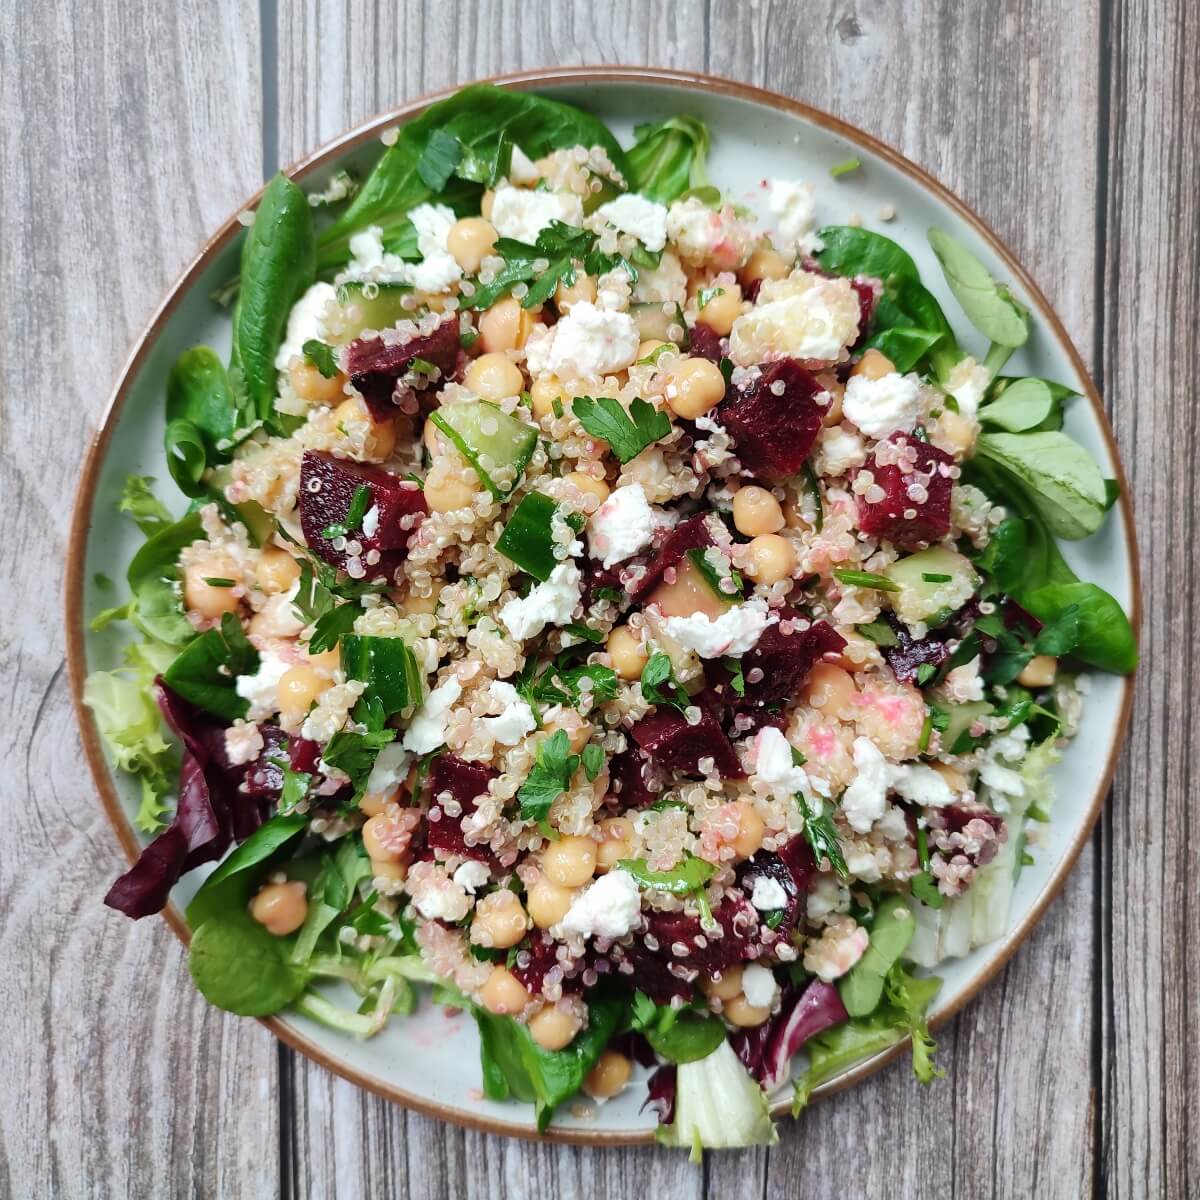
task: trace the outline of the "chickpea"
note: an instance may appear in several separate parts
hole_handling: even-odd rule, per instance
[[[478,323],[480,349],[487,353],[495,353],[523,348],[531,331],[537,323],[537,314],[533,311],[522,308],[518,300],[510,296],[496,302],[483,314]]]
[[[602,839],[596,851],[596,873],[604,874],[622,860],[630,857],[632,849],[633,826],[627,818],[619,817],[604,820],[600,824]]]
[[[729,604],[718,596],[690,560],[684,559],[676,569],[676,578],[672,583],[664,582],[658,585],[649,596],[647,603],[656,606],[664,617],[678,616],[686,617],[701,613],[713,620],[717,619],[728,609]]]
[[[797,561],[796,551],[792,543],[778,534],[772,533],[753,538],[748,548],[752,564],[748,572],[755,581],[769,586],[791,576]]]
[[[668,371],[665,395],[667,404],[678,416],[688,419],[694,419],[708,412],[724,398],[726,388],[724,377],[718,367],[707,359],[696,357],[686,357]]]
[[[596,844],[590,837],[578,836],[565,836],[547,846],[542,855],[542,870],[548,879],[562,887],[579,887],[591,880],[596,868]]]
[[[742,285],[747,288],[757,283],[785,278],[790,272],[791,266],[786,258],[768,245],[761,245],[752,254],[739,274]]]
[[[707,997],[728,1001],[741,994],[743,968],[737,965],[724,968],[719,978],[713,977],[702,978],[699,984],[701,989]]]
[[[307,362],[294,360],[288,370],[289,381],[298,398],[307,403],[330,406],[340,403],[345,397],[345,385],[348,377],[340,372],[329,378],[325,377],[317,367]]]
[[[933,433],[933,439],[939,447],[948,451],[957,461],[967,457],[974,445],[978,430],[976,423],[966,416],[946,409],[937,420],[936,429]]]
[[[718,295],[713,296],[699,311],[697,320],[706,325],[722,336],[728,336],[736,319],[742,314],[742,289],[736,284],[726,284]]]
[[[184,600],[186,607],[208,620],[215,620],[227,613],[237,613],[239,609],[239,600],[232,587],[209,584],[206,579],[230,579],[236,581],[241,574],[233,560],[223,555],[213,555],[188,565],[184,574]]]
[[[528,927],[528,917],[519,897],[504,887],[484,897],[477,902],[470,932],[470,940],[482,946],[501,949],[507,949],[520,941]]]
[[[544,727],[549,736],[561,729],[568,734],[569,745],[572,753],[580,754],[590,739],[592,731],[592,725],[573,710],[567,709],[557,718],[546,722]]]
[[[818,663],[812,670],[802,692],[803,699],[812,707],[821,710],[827,715],[839,716],[848,712],[858,692],[850,675],[840,667],[829,663]]]
[[[547,1005],[532,1016],[528,1023],[529,1031],[535,1042],[544,1049],[551,1051],[557,1051],[566,1047],[574,1038],[578,1030],[578,1024],[572,1015],[555,1005]]]
[[[1035,688],[1041,688],[1048,687],[1054,683],[1057,671],[1057,658],[1047,655],[1039,655],[1032,658],[1026,665],[1017,677],[1017,682],[1024,687]]]
[[[407,840],[401,850],[397,851],[392,840],[396,829],[395,823],[382,813],[369,818],[362,827],[363,844],[369,858],[374,862],[399,862],[407,855]]]
[[[373,879],[381,879],[390,883],[402,883],[406,880],[408,871],[407,861],[393,862],[378,860],[371,860],[372,875]]]
[[[546,929],[559,923],[565,916],[574,898],[572,891],[546,879],[541,879],[530,888],[527,897],[528,912],[537,928]]]
[[[308,909],[305,884],[299,880],[268,884],[258,891],[251,904],[251,917],[275,936],[285,936],[297,930],[305,921]]]
[[[580,471],[576,471],[566,475],[566,480],[572,484],[585,495],[595,496],[598,508],[610,496],[610,488],[605,481]]]
[[[597,294],[596,281],[583,272],[576,272],[575,282],[569,286],[560,281],[556,287],[554,299],[559,312],[568,312],[574,304],[583,301],[594,303]]]
[[[300,566],[294,557],[284,549],[274,546],[266,546],[261,551],[255,569],[255,579],[258,589],[268,594],[276,594],[287,591],[298,578],[300,573]]]
[[[584,1080],[583,1088],[592,1097],[598,1099],[606,1099],[616,1095],[627,1085],[632,1071],[631,1060],[618,1052],[606,1049],[602,1052],[593,1068]]]
[[[318,696],[330,686],[330,681],[310,666],[298,665],[287,670],[280,678],[277,685],[277,705],[282,712],[297,715],[305,714]]]
[[[510,1015],[520,1013],[529,1002],[529,993],[517,978],[504,966],[495,965],[480,990],[480,999],[487,1009],[495,1014]]]
[[[398,795],[398,790],[386,793],[375,793],[367,792],[359,799],[358,806],[362,812],[366,813],[368,817],[373,818],[381,815],[389,802],[393,802]]]
[[[508,397],[518,395],[524,387],[524,379],[519,367],[503,353],[495,352],[482,355],[468,366],[464,375],[464,385],[485,400],[496,402]]]
[[[751,1027],[763,1024],[769,1017],[771,1012],[770,1008],[751,1005],[741,994],[723,1002],[723,1015],[728,1022],[738,1027]]]
[[[483,218],[490,223],[492,214],[495,197],[495,190],[488,188],[481,197],[480,210]]]
[[[467,466],[457,454],[449,454],[435,461],[427,475],[424,486],[424,497],[431,512],[438,513],[457,511],[471,507],[479,490],[478,478],[473,469]]]
[[[737,859],[745,859],[753,856],[762,845],[765,831],[764,822],[752,804],[746,801],[737,801],[733,803],[737,811],[739,831],[732,844]]]
[[[456,221],[447,234],[447,249],[464,273],[471,275],[478,274],[483,258],[492,253],[497,236],[497,231],[488,219],[480,217],[468,217]]]
[[[381,461],[390,457],[395,447],[396,435],[395,424],[391,418],[375,423],[359,396],[346,398],[334,411],[335,423],[340,424],[347,433],[353,433],[355,424],[366,424],[367,430],[363,445],[364,456]]]
[[[625,624],[614,628],[609,635],[606,646],[612,668],[621,679],[631,681],[639,678],[648,661],[648,652],[638,635]]]
[[[660,339],[653,338],[644,340],[639,344],[635,361],[641,361],[656,355],[662,348],[672,344]],[[670,346],[672,351],[676,348]]]
[[[877,380],[895,372],[895,367],[890,359],[879,351],[872,348],[865,351],[860,359],[851,370],[850,375],[855,376],[861,376],[869,380]]]
[[[340,668],[340,646],[334,646],[329,650],[316,653],[306,650],[307,663],[327,675],[331,675]]]
[[[440,587],[436,587],[428,596],[418,595],[410,591],[399,601],[398,606],[408,615],[435,614],[440,604]]]
[[[844,385],[839,381],[834,380],[830,382],[822,381],[826,391],[830,394],[831,400],[824,410],[821,423],[823,427],[829,427],[842,423],[843,417]]]
[[[959,793],[966,791],[968,786],[967,776],[947,763],[934,762],[929,765],[943,778],[952,791]]]
[[[755,485],[740,487],[733,497],[733,514],[734,524],[738,531],[750,537],[775,533],[784,526],[784,517],[780,503],[769,490]]]
[[[542,376],[533,382],[530,389],[532,412],[539,420],[554,415],[555,401],[558,401],[564,413],[571,410],[571,401],[556,378],[549,376]]]

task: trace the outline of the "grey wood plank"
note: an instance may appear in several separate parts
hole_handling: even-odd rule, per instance
[[[0,592],[8,602],[0,665],[6,684],[6,759],[0,790],[6,822],[0,845],[0,953],[8,967],[0,977],[6,1088],[0,1107],[0,1195],[17,1197],[200,1196],[246,1190],[265,1197],[277,1189],[276,1048],[265,1030],[210,1009],[193,989],[178,943],[162,921],[132,923],[101,906],[101,897],[125,861],[88,783],[68,699],[58,578],[80,458],[131,342],[172,279],[217,224],[260,182],[257,5],[250,0],[220,0],[204,11],[160,4],[50,3],[0,8],[0,332],[8,367],[0,471]]]
[[[1115,1197],[1192,1196],[1200,1189],[1200,1152],[1195,1139],[1195,1098],[1200,1092],[1200,1013],[1191,996],[1200,972],[1200,949],[1194,934],[1200,909],[1195,882],[1200,871],[1200,817],[1189,775],[1199,745],[1191,717],[1200,649],[1200,597],[1193,547],[1200,508],[1195,481],[1197,446],[1193,383],[1200,366],[1195,330],[1200,316],[1196,282],[1200,272],[1200,156],[1193,117],[1200,102],[1200,24],[1191,5],[1165,6],[1130,0],[1111,5],[1111,84],[1103,114],[1107,179],[1104,238],[1103,379],[1132,479],[1144,573],[1143,657],[1129,749],[1121,765],[1116,799],[1103,826],[1103,937],[1111,948],[1103,979],[1102,1157],[1098,1192]]]

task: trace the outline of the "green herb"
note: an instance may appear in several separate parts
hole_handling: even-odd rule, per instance
[[[628,413],[618,400],[610,397],[593,398],[581,395],[573,403],[573,413],[588,433],[607,442],[621,463],[627,463],[655,442],[668,435],[671,429],[670,419],[666,413],[657,409],[639,396],[632,399]]]
[[[627,178],[631,190],[659,203],[668,205],[692,189],[709,189],[706,171],[706,163],[710,142],[709,130],[702,121],[690,116],[676,116],[659,123],[639,125],[635,129],[636,144],[627,152],[628,168]]]
[[[934,573],[922,572],[922,578],[925,582],[936,583],[951,582],[952,575],[941,573]]]
[[[580,764],[580,756],[570,753],[570,742],[566,730],[556,731],[538,747],[534,765],[517,794],[522,819],[540,824],[546,820],[553,802],[569,788],[571,779]]]
[[[590,782],[594,782],[603,768],[606,760],[603,750],[599,745],[590,744],[584,747],[581,756],[581,763],[586,776]]]
[[[745,679],[741,660],[733,657],[726,657],[722,659],[722,663],[730,675],[729,685],[737,696],[744,697],[745,693]]]
[[[840,878],[847,879],[849,875],[832,818],[827,814],[815,812],[807,798],[801,793],[797,793],[795,798],[804,821],[804,830],[805,836],[818,862],[827,859]]]
[[[372,503],[372,493],[370,487],[360,483],[356,488],[347,511],[342,521],[330,524],[321,531],[322,538],[329,540],[339,537],[346,537],[360,529],[364,518]]]
[[[572,622],[561,627],[564,632],[591,644],[599,644],[605,640],[605,635],[600,631],[578,623]]]
[[[684,713],[691,703],[689,696],[675,677],[670,657],[664,653],[656,651],[649,658],[641,674],[640,683],[642,694],[647,703],[655,705],[669,705]]]
[[[641,888],[666,892],[678,896],[689,896],[694,899],[700,910],[702,925],[710,929],[714,921],[705,888],[715,869],[712,863],[688,853],[680,865],[669,871],[655,871],[649,869],[644,859],[620,860],[617,867],[629,873]]]
[[[930,908],[939,909],[943,906],[944,898],[938,889],[936,878],[926,870],[912,877],[910,883],[912,896]]]
[[[901,590],[899,585],[884,576],[868,572],[841,568],[834,568],[832,573],[838,581],[848,586],[858,587],[891,592],[897,592]]]
[[[239,409],[235,424],[244,427],[259,420],[273,432],[287,434],[296,421],[287,421],[275,409],[277,370],[274,363],[293,304],[315,278],[316,254],[310,207],[302,190],[280,173],[265,188],[252,227],[246,234],[241,257],[240,289],[233,315],[233,343],[230,364],[230,378]]]
[[[334,378],[339,372],[334,349],[330,346],[316,339],[311,339],[303,343],[302,350],[304,356],[308,363],[317,368],[321,375],[326,378]]]
[[[862,166],[861,161],[857,158],[852,158],[830,167],[829,172],[832,177],[837,178],[843,175],[859,170]]]
[[[542,707],[556,704],[578,706],[585,692],[591,696],[593,703],[598,704],[616,697],[618,687],[615,671],[599,664],[587,664],[567,665],[573,656],[569,650],[539,673],[537,661],[531,656],[515,684],[520,695],[537,711]]]
[[[379,752],[384,746],[395,740],[398,731],[391,728],[370,729],[362,733],[344,730],[335,733],[323,750],[321,757],[325,765],[337,768],[349,776],[356,795],[363,792]]]
[[[279,800],[278,810],[281,815],[291,813],[302,800],[306,799],[313,779],[311,774],[292,770],[286,760],[278,760],[278,764],[283,774],[283,784]]]
[[[706,307],[709,302],[718,297],[725,294],[725,289],[720,287],[708,287],[699,289],[697,296],[697,309],[701,310]]]
[[[93,585],[100,590],[111,590],[113,586],[113,580],[103,572],[95,572],[92,578]]]
[[[729,559],[724,553],[711,547],[706,548],[693,548],[687,552],[688,557],[713,593],[718,599],[729,600],[742,597],[744,591],[744,582],[740,572],[733,568]],[[728,590],[721,585],[727,580],[732,581],[732,587]]]
[[[707,1057],[725,1038],[725,1027],[718,1017],[688,1009],[677,1009],[667,1005],[657,1005],[639,990],[634,995],[631,1025],[634,1030],[643,1034],[657,1054],[675,1064],[697,1061]]]
[[[333,649],[344,635],[348,634],[363,611],[360,606],[350,601],[328,609],[314,622],[308,645],[309,654],[320,654]]]
[[[248,701],[236,692],[237,676],[255,674],[259,665],[259,654],[245,636],[239,620],[234,614],[224,613],[220,626],[196,637],[179,655],[164,673],[163,678],[167,685],[182,698],[202,709],[227,720],[244,717],[248,708]]]
[[[657,365],[659,359],[666,353],[675,352],[676,348],[671,342],[665,341],[650,351],[647,355],[640,359],[636,360],[635,365],[648,365],[653,366]]]
[[[898,637],[895,630],[885,623],[876,621],[857,626],[855,631],[877,645],[885,647],[890,647],[898,644]]]
[[[917,684],[922,687],[929,683],[938,673],[938,668],[930,663],[922,663],[917,666],[916,677]]]
[[[555,397],[552,402],[552,410],[553,414],[556,419],[561,419],[565,413],[561,399]]]

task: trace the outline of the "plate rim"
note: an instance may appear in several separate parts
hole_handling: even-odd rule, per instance
[[[988,245],[1027,292],[1043,322],[1077,374],[1116,472],[1131,593],[1129,619],[1136,638],[1140,633],[1142,612],[1140,558],[1128,481],[1108,417],[1090,373],[1057,313],[1011,249],[971,207],[929,172],[882,140],[822,109],[771,90],[709,73],[644,66],[581,65],[530,69],[476,79],[425,94],[359,123],[280,170],[295,180],[375,138],[390,125],[411,120],[431,105],[478,81],[532,91],[543,85],[602,83],[659,85],[684,92],[703,91],[777,108],[839,136],[881,158],[948,207]],[[131,865],[142,848],[117,793],[92,714],[82,700],[87,671],[84,608],[86,545],[91,527],[98,478],[133,378],[140,372],[163,327],[210,260],[242,230],[239,216],[259,203],[266,183],[221,224],[177,277],[134,342],[116,380],[85,453],[68,532],[64,589],[67,663],[73,710],[90,771],[110,825]],[[654,1143],[653,1131],[554,1129],[538,1134],[532,1122],[510,1122],[433,1101],[349,1065],[278,1015],[257,1019],[281,1041],[332,1073],[374,1094],[426,1115],[472,1130],[558,1144],[623,1146]],[[1084,818],[1037,899],[1022,921],[993,945],[993,959],[930,1024],[938,1028],[974,1000],[1008,962],[1061,891],[1093,829],[1104,804],[1129,727],[1135,676],[1125,676],[1114,738]],[[905,1038],[813,1090],[814,1100],[862,1082],[906,1050],[911,1039]],[[186,947],[190,933],[178,909],[170,902],[160,915]],[[771,1106],[774,1117],[790,1111],[785,1099]]]

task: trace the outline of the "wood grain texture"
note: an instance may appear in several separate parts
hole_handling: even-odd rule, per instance
[[[1200,1021],[1186,986],[1198,979],[1200,816],[1189,810],[1190,712],[1200,613],[1192,543],[1197,532],[1191,382],[1200,370],[1196,339],[1200,255],[1200,148],[1193,121],[1200,98],[1200,17],[1180,0],[1008,0],[1002,5],[864,0],[405,0],[220,0],[202,10],[150,0],[118,5],[57,3],[0,9],[0,338],[23,386],[3,393],[0,590],[22,616],[0,639],[14,753],[2,786],[9,827],[0,848],[0,952],[15,968],[0,977],[0,1037],[19,1088],[0,1102],[0,1197],[118,1195],[524,1197],[1005,1196],[1181,1196],[1200,1194],[1200,1148],[1187,1118],[1187,1097],[1200,1094]],[[389,1105],[278,1049],[261,1027],[211,1011],[194,994],[177,944],[161,924],[129,925],[97,905],[120,854],[83,780],[63,672],[58,596],[28,566],[61,552],[78,458],[132,337],[194,247],[272,170],[369,115],[424,92],[517,68],[585,62],[646,63],[715,72],[776,89],[829,110],[888,140],[961,194],[1007,240],[1046,292],[1101,380],[1134,489],[1147,576],[1144,664],[1133,734],[1100,835],[1039,927],[1004,973],[940,1035],[948,1078],[922,1093],[902,1063],[783,1126],[779,1148],[709,1156],[700,1169],[660,1149],[594,1150],[533,1145],[456,1130]]]
[[[1194,7],[1183,5],[1167,14],[1156,5],[1124,0],[1114,5],[1106,57],[1112,66],[1102,114],[1106,175],[1101,246],[1104,272],[1097,310],[1102,323],[1102,378],[1133,485],[1145,578],[1146,617],[1142,638],[1143,661],[1131,738],[1102,827],[1101,935],[1104,946],[1101,1006],[1101,1140],[1098,1191],[1115,1197],[1190,1196],[1200,1194],[1200,1151],[1196,1139],[1195,1103],[1200,1091],[1200,1012],[1191,996],[1200,974],[1200,944],[1194,934],[1200,914],[1200,813],[1190,775],[1199,745],[1193,717],[1200,650],[1200,604],[1194,547],[1200,511],[1195,479],[1197,444],[1194,383],[1200,367],[1198,341],[1200,257],[1200,152],[1193,115],[1200,100],[1200,21]]]
[[[0,1197],[155,1196],[273,1193],[278,1177],[275,1044],[263,1029],[210,1009],[189,985],[180,945],[161,921],[132,924],[99,904],[123,857],[87,781],[66,687],[59,585],[52,563],[61,562],[78,465],[128,347],[173,278],[209,232],[262,178],[256,6],[241,0],[221,0],[205,13],[171,5],[48,4],[0,7],[0,338],[8,364],[0,480],[5,500],[0,549],[0,592],[11,615],[0,638],[0,669],[6,682],[5,833],[0,842],[0,1005],[5,1081],[0,1107]],[[222,29],[243,31],[226,47]]]

